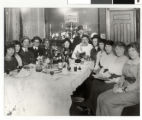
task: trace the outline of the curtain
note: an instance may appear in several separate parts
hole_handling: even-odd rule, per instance
[[[20,9],[16,8],[5,8],[4,14],[5,16],[5,41],[19,40],[20,32],[20,16],[19,12],[20,14]]]
[[[5,42],[15,40],[20,40],[23,36],[27,36],[32,39],[34,36],[38,36],[42,38],[45,38],[45,24],[44,9],[42,8],[5,8],[4,12],[5,24],[5,34],[4,32],[5,38]]]
[[[38,36],[42,38],[45,38],[45,24],[44,9],[42,8],[22,8],[21,11],[22,20],[23,28],[23,36],[27,36],[32,39],[34,36]]]

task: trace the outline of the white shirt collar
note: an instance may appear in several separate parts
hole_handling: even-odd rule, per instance
[[[23,48],[21,49],[25,52],[28,51],[28,48],[21,47]]]
[[[38,47],[33,46],[33,50],[34,49],[38,50]]]

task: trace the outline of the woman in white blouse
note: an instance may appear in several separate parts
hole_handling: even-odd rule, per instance
[[[89,43],[89,36],[88,35],[84,35],[83,34],[81,43],[76,46],[73,52],[72,57],[74,59],[78,59],[79,55],[82,53],[86,54],[85,55],[84,57],[90,57],[91,48],[92,50],[93,46],[90,44]]]
[[[106,75],[108,74],[104,74],[106,70],[108,71],[111,67],[113,62],[115,61],[116,57],[113,51],[113,43],[114,45],[113,41],[108,40],[110,41],[105,41],[105,50],[106,51],[102,50],[98,53],[97,58],[98,59],[95,66],[94,71],[99,70],[99,73],[102,74]]]

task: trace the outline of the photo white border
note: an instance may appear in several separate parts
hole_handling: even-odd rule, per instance
[[[67,3],[70,4],[81,4],[79,5],[86,4],[91,4],[91,0],[67,0]],[[142,0],[140,0],[138,3],[137,0],[133,1],[136,3],[134,4],[142,4]],[[113,4],[113,1],[113,0],[112,1],[112,3],[109,4]]]
[[[67,2],[69,5],[74,4],[82,4],[80,5],[85,4],[91,4],[91,0],[67,0]]]

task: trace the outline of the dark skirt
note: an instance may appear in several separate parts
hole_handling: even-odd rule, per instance
[[[86,99],[90,98],[88,97],[90,96],[92,83],[94,79],[94,76],[93,78],[91,74],[80,86],[79,85],[75,91],[74,91],[72,96],[75,97],[82,97]]]
[[[97,98],[99,95],[100,94],[108,90],[113,88],[114,84],[115,83],[106,83],[103,81],[98,79],[94,79],[91,84],[93,85],[91,85],[92,87],[91,88],[89,97],[86,101],[87,105],[91,110],[94,115],[96,115],[97,100]]]

